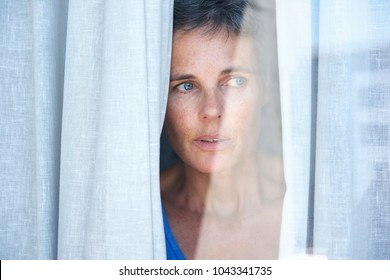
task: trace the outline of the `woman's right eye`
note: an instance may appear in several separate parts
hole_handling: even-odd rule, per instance
[[[190,91],[194,89],[194,87],[193,83],[187,82],[183,82],[185,83],[181,83],[174,88],[181,92],[185,93]]]

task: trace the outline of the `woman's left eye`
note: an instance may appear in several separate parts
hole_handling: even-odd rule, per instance
[[[243,77],[235,77],[230,79],[226,82],[227,87],[228,86],[239,87],[245,86],[247,82],[247,79]]]

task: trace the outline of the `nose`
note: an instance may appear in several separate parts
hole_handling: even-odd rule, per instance
[[[211,89],[205,90],[203,96],[202,94],[201,107],[199,113],[199,115],[200,119],[204,121],[218,119],[222,119],[224,108],[224,98],[222,93],[218,88],[215,88]]]

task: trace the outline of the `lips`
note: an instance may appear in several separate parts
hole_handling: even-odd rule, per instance
[[[213,151],[219,151],[224,149],[229,145],[230,141],[230,139],[221,135],[201,135],[194,140],[194,142],[201,150],[206,151],[212,152]]]
[[[221,139],[202,139],[199,141],[206,142],[219,142],[224,140]]]

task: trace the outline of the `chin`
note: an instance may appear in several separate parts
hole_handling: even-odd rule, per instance
[[[229,159],[223,158],[215,158],[207,160],[206,160],[199,162],[193,162],[193,164],[191,164],[192,168],[193,168],[202,173],[208,174],[219,173],[230,171],[233,167],[233,165]]]

